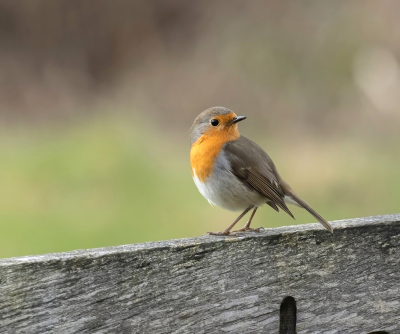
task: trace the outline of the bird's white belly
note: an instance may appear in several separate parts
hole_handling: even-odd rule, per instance
[[[216,205],[231,211],[242,211],[249,207],[261,206],[266,202],[266,198],[256,191],[247,186],[229,171],[221,171],[217,173],[214,173],[205,180],[205,182],[201,182],[197,176],[195,170],[193,170],[193,179],[199,191],[212,205]]]

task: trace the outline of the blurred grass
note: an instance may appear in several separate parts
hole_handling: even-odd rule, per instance
[[[8,257],[167,239],[198,235],[225,228],[237,215],[209,205],[200,195],[191,179],[188,158],[189,147],[186,128],[176,139],[167,140],[148,124],[126,116],[108,114],[80,120],[67,126],[39,127],[24,127],[2,130],[0,137],[0,220],[1,224],[0,245],[0,257]],[[360,144],[356,138],[343,138],[339,141],[331,142],[300,141],[296,143],[268,143],[269,138],[259,138],[261,145],[270,153],[282,175],[304,199],[329,220],[398,212],[398,204],[400,197],[400,180],[398,176],[398,146],[387,146]],[[283,214],[278,214],[266,207],[259,211],[253,224],[268,227],[314,222],[312,217],[300,209],[292,208],[296,221]]]

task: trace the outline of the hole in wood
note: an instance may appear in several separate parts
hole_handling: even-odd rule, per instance
[[[296,334],[296,330],[297,312],[296,303],[294,298],[290,296],[284,298],[281,304],[280,309],[280,319],[279,334]]]

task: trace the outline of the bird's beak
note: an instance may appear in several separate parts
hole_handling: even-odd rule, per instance
[[[243,120],[246,119],[246,116],[237,116],[233,118],[233,120],[229,123],[234,124]]]

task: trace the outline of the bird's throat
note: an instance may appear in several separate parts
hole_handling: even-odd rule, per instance
[[[220,153],[222,148],[225,143],[238,139],[240,135],[236,126],[232,126],[231,129],[216,130],[211,133],[204,134],[192,145],[190,153],[190,159],[192,175],[194,175],[194,171],[199,180],[204,183],[207,178],[211,175],[216,159]]]

